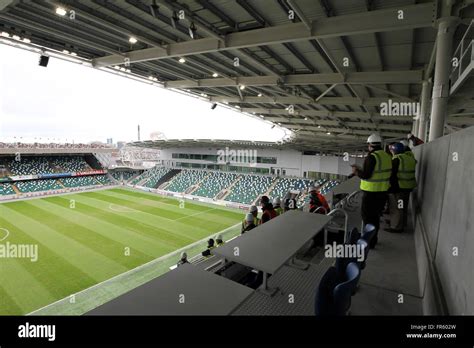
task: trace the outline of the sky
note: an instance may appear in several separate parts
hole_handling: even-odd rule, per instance
[[[0,142],[20,141],[25,142],[85,142],[98,141],[105,142],[108,137],[115,141],[137,141],[137,124],[141,129],[141,140],[148,140],[152,132],[162,132],[169,139],[228,139],[274,141],[280,140],[285,134],[284,130],[249,116],[218,106],[212,111],[210,102],[182,95],[175,92],[108,73],[92,68],[50,57],[48,68],[38,66],[39,54],[6,45],[0,43]]]

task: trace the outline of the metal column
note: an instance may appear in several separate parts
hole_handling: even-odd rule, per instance
[[[420,115],[418,120],[417,131],[416,136],[426,142],[426,132],[428,120],[428,112],[430,104],[430,96],[431,88],[432,84],[428,81],[423,81],[422,85],[421,98]]]
[[[429,142],[439,137],[443,136],[446,117],[449,94],[449,77],[451,69],[451,61],[453,41],[453,35],[459,21],[459,17],[446,17],[438,19],[437,47],[436,52],[435,72],[433,87],[430,127]]]

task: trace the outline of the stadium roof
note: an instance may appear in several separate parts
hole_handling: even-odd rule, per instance
[[[456,5],[448,13],[463,18],[456,32],[456,45],[473,16],[474,11],[471,0],[453,2],[419,0],[268,0],[262,1],[230,0],[125,0],[117,1],[95,0],[41,0],[22,1],[0,0],[0,30],[29,40],[35,44],[89,61],[97,68],[113,68],[133,76],[140,76],[152,82],[235,108],[293,131],[292,146],[302,149],[318,149],[335,150],[341,147],[360,147],[370,133],[377,132],[386,138],[403,138],[412,128],[412,116],[380,116],[380,103],[389,101],[419,102],[422,83],[432,75],[435,62],[434,45],[436,34],[435,21],[445,9],[443,5],[449,3]],[[473,114],[467,112],[474,107],[473,95],[461,92],[450,101],[448,125],[450,131],[474,124]]]
[[[164,139],[162,140],[149,140],[130,143],[131,146],[136,146],[140,147],[164,149],[169,148],[221,148],[226,147],[233,148],[237,147],[242,148],[270,148],[277,149],[290,148],[292,143],[280,142],[250,141],[246,140],[236,140],[214,139]]]

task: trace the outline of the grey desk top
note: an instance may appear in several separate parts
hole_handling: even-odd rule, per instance
[[[85,315],[228,315],[255,290],[215,274],[201,269],[190,264],[185,264],[123,295],[90,311]],[[179,301],[181,295],[184,295],[184,304]]]
[[[335,187],[331,192],[334,194],[347,193],[349,194],[360,189],[360,178],[356,176],[353,177],[343,182]]]
[[[272,274],[274,273],[292,257],[302,246],[319,232],[332,218],[331,216],[301,212],[297,210],[291,210],[259,226],[228,243],[218,248],[212,250],[213,254],[241,264],[247,266]],[[235,254],[238,249],[238,255]]]

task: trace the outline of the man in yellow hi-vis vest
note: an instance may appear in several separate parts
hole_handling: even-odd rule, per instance
[[[394,144],[391,151],[393,155],[392,162],[392,171],[390,181],[389,197],[390,227],[385,229],[387,231],[393,233],[401,233],[406,226],[408,209],[409,197],[410,193],[416,186],[416,179],[415,174],[416,160],[408,147],[408,152],[405,146],[402,142]]]
[[[360,189],[363,191],[361,211],[362,218],[364,225],[371,224],[375,226],[376,230],[375,234],[370,243],[371,249],[375,246],[378,240],[378,232],[380,225],[380,220],[387,198],[387,192],[390,186],[390,179],[392,164],[390,155],[385,152],[382,147],[382,138],[377,134],[371,134],[367,140],[369,153],[365,159],[362,169],[356,167],[355,172],[361,179]]]

